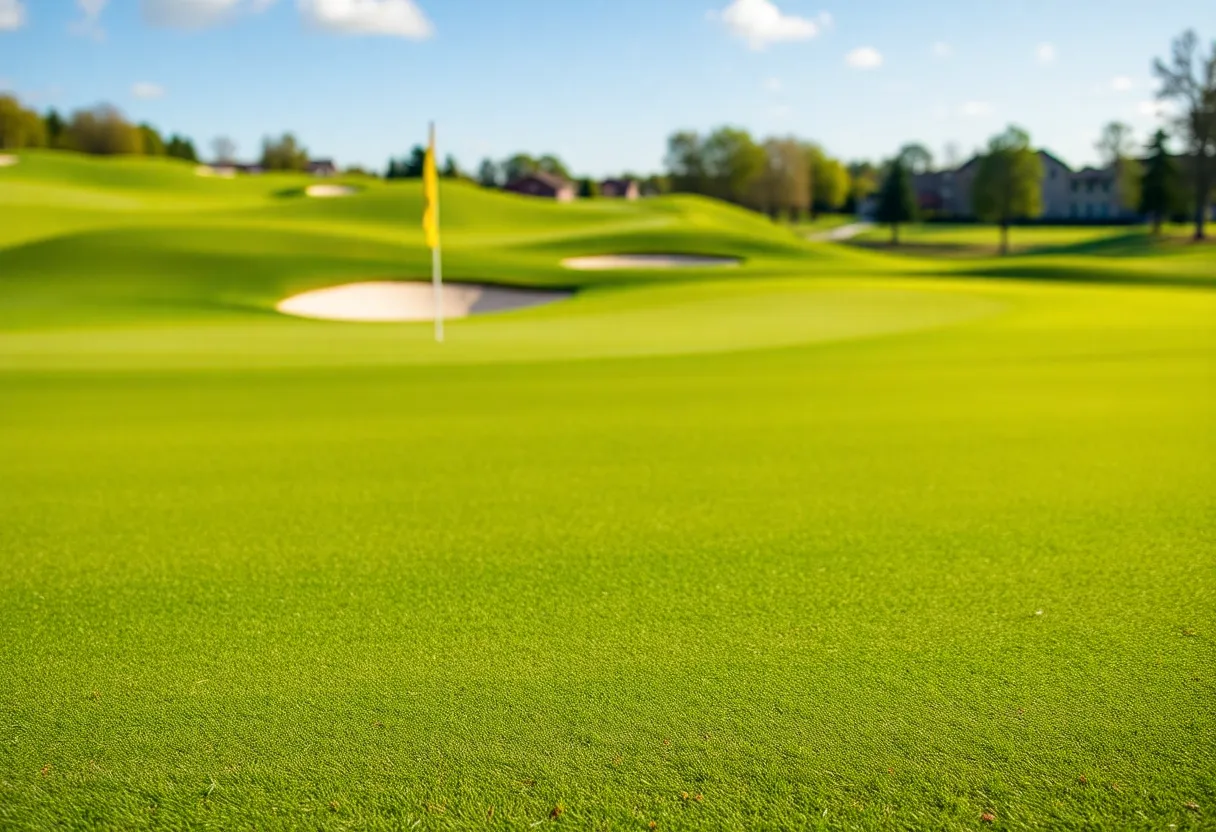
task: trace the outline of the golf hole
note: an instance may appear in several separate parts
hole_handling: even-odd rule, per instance
[[[435,292],[430,282],[377,281],[348,284],[308,291],[280,301],[275,308],[282,314],[321,320],[399,322],[434,320]],[[569,298],[574,292],[567,290],[528,289],[465,283],[450,283],[442,286],[443,317],[450,319],[536,307]]]
[[[741,261],[735,258],[705,255],[665,254],[621,254],[572,257],[562,261],[563,267],[579,270],[650,269],[700,268],[711,267],[729,267],[738,266]]]
[[[317,198],[335,198],[352,196],[358,192],[357,188],[347,185],[325,184],[307,186],[305,190],[305,194],[310,197]]]

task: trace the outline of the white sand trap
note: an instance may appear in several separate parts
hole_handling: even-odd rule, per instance
[[[202,177],[213,177],[226,178],[230,179],[235,177],[235,171],[230,168],[215,168],[205,165],[200,165],[195,168],[195,175]]]
[[[433,286],[425,282],[394,282],[382,281],[348,284],[304,292],[279,302],[275,307],[281,313],[308,318],[347,321],[430,321],[434,319],[435,301]],[[472,284],[445,284],[443,288],[443,312],[445,318],[453,319],[488,313],[521,309],[551,303],[571,296],[571,291],[523,289]]]
[[[740,261],[734,258],[700,255],[662,254],[625,254],[621,255],[588,256],[568,258],[562,261],[563,267],[579,270],[647,269],[723,267],[739,266]]]
[[[19,160],[17,156],[8,154],[0,154],[0,167],[8,167],[16,165]]]
[[[346,185],[324,184],[308,186],[305,190],[306,196],[317,198],[331,198],[351,196],[357,193],[358,189],[352,186]]]

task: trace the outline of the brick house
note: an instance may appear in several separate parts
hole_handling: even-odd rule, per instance
[[[566,202],[573,201],[577,195],[574,184],[561,177],[541,171],[537,171],[517,178],[507,183],[503,190],[524,195],[553,199],[559,202]]]
[[[639,196],[639,187],[636,181],[628,179],[606,179],[599,183],[599,192],[602,197],[611,198],[619,198],[629,200],[636,200]]]

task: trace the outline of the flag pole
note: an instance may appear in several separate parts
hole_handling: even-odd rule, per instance
[[[441,249],[437,233],[435,243],[432,251],[432,280],[434,292],[434,335],[436,342],[440,343],[444,342],[444,319],[441,256]],[[434,122],[431,122],[429,139],[433,164],[437,165]],[[433,206],[435,229],[439,228],[439,210],[438,185],[436,180],[435,202]]]

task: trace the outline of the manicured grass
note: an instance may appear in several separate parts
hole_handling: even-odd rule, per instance
[[[189,169],[46,155],[1,172],[0,306],[0,828],[484,829],[955,829],[998,828],[1205,829],[1216,806],[1216,696],[1214,512],[1216,508],[1216,252],[1147,247],[955,262],[817,245],[740,210],[692,198],[561,206],[448,187],[445,238],[454,278],[581,287],[576,299],[535,310],[453,322],[441,348],[424,325],[349,325],[282,319],[273,301],[304,288],[378,277],[425,277],[416,186],[373,183],[360,196],[323,202],[275,195],[303,180],[198,180]],[[627,251],[722,253],[746,258],[740,269],[664,273],[564,271],[561,257]],[[124,211],[82,205],[78,192],[140,203]]]

